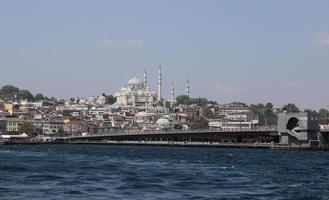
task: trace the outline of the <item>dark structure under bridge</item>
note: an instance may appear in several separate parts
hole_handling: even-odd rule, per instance
[[[83,142],[83,141],[94,142],[107,140],[112,141],[164,141],[187,142],[209,142],[232,143],[274,143],[272,142],[279,143],[279,135],[276,130],[272,129],[256,129],[254,130],[227,131],[217,130],[199,130],[177,131],[125,131],[115,132],[104,134],[93,134],[82,136],[71,136],[67,137],[57,138],[57,141],[66,143]]]

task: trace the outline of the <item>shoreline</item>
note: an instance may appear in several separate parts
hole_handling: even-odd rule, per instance
[[[314,147],[308,146],[286,145],[269,144],[235,143],[220,143],[212,142],[214,143],[206,142],[176,142],[170,141],[166,142],[162,141],[85,141],[63,142],[25,142],[11,141],[7,141],[1,144],[4,145],[110,145],[133,146],[155,146],[178,147],[198,147],[203,148],[201,147],[220,148],[229,148],[252,149],[261,149],[284,150],[289,150],[312,151],[329,151],[329,147]]]

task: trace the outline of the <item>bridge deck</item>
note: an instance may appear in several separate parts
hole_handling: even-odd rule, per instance
[[[185,134],[183,135],[190,134],[212,134],[210,133],[217,134],[232,134],[237,133],[241,134],[246,133],[269,133],[267,134],[273,133],[277,133],[276,129],[260,129],[240,130],[230,130],[210,129],[203,129],[201,130],[197,130],[177,131],[179,130],[171,131],[120,131],[112,132],[104,134],[90,134],[83,136],[80,135],[76,136],[57,137],[56,139],[68,140],[71,139],[81,139],[96,138],[121,136],[127,136],[158,135],[180,135]]]

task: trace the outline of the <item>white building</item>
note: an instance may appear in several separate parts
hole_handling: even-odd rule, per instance
[[[102,95],[98,97],[97,100],[97,104],[100,105],[105,105],[106,103],[106,97]]]
[[[157,97],[156,93],[150,90],[147,85],[147,80],[146,71],[144,74],[144,81],[141,80],[137,78],[133,78],[128,81],[127,86],[122,87],[120,91],[114,94],[117,100],[116,103],[117,106],[145,106],[152,105],[157,102],[158,97]]]

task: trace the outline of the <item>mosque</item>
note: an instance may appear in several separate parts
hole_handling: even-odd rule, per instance
[[[116,106],[120,106],[125,107],[129,106],[138,107],[150,107],[156,105],[163,100],[162,93],[162,69],[160,64],[158,75],[158,89],[157,93],[153,91],[152,92],[148,86],[147,75],[146,69],[144,72],[144,80],[139,79],[135,77],[129,80],[126,86],[122,87],[121,90],[113,95],[117,98]],[[175,101],[175,96],[174,85],[172,82],[170,90],[170,99],[168,100],[172,106]],[[189,83],[187,80],[186,91],[186,95],[190,96],[189,95]]]

